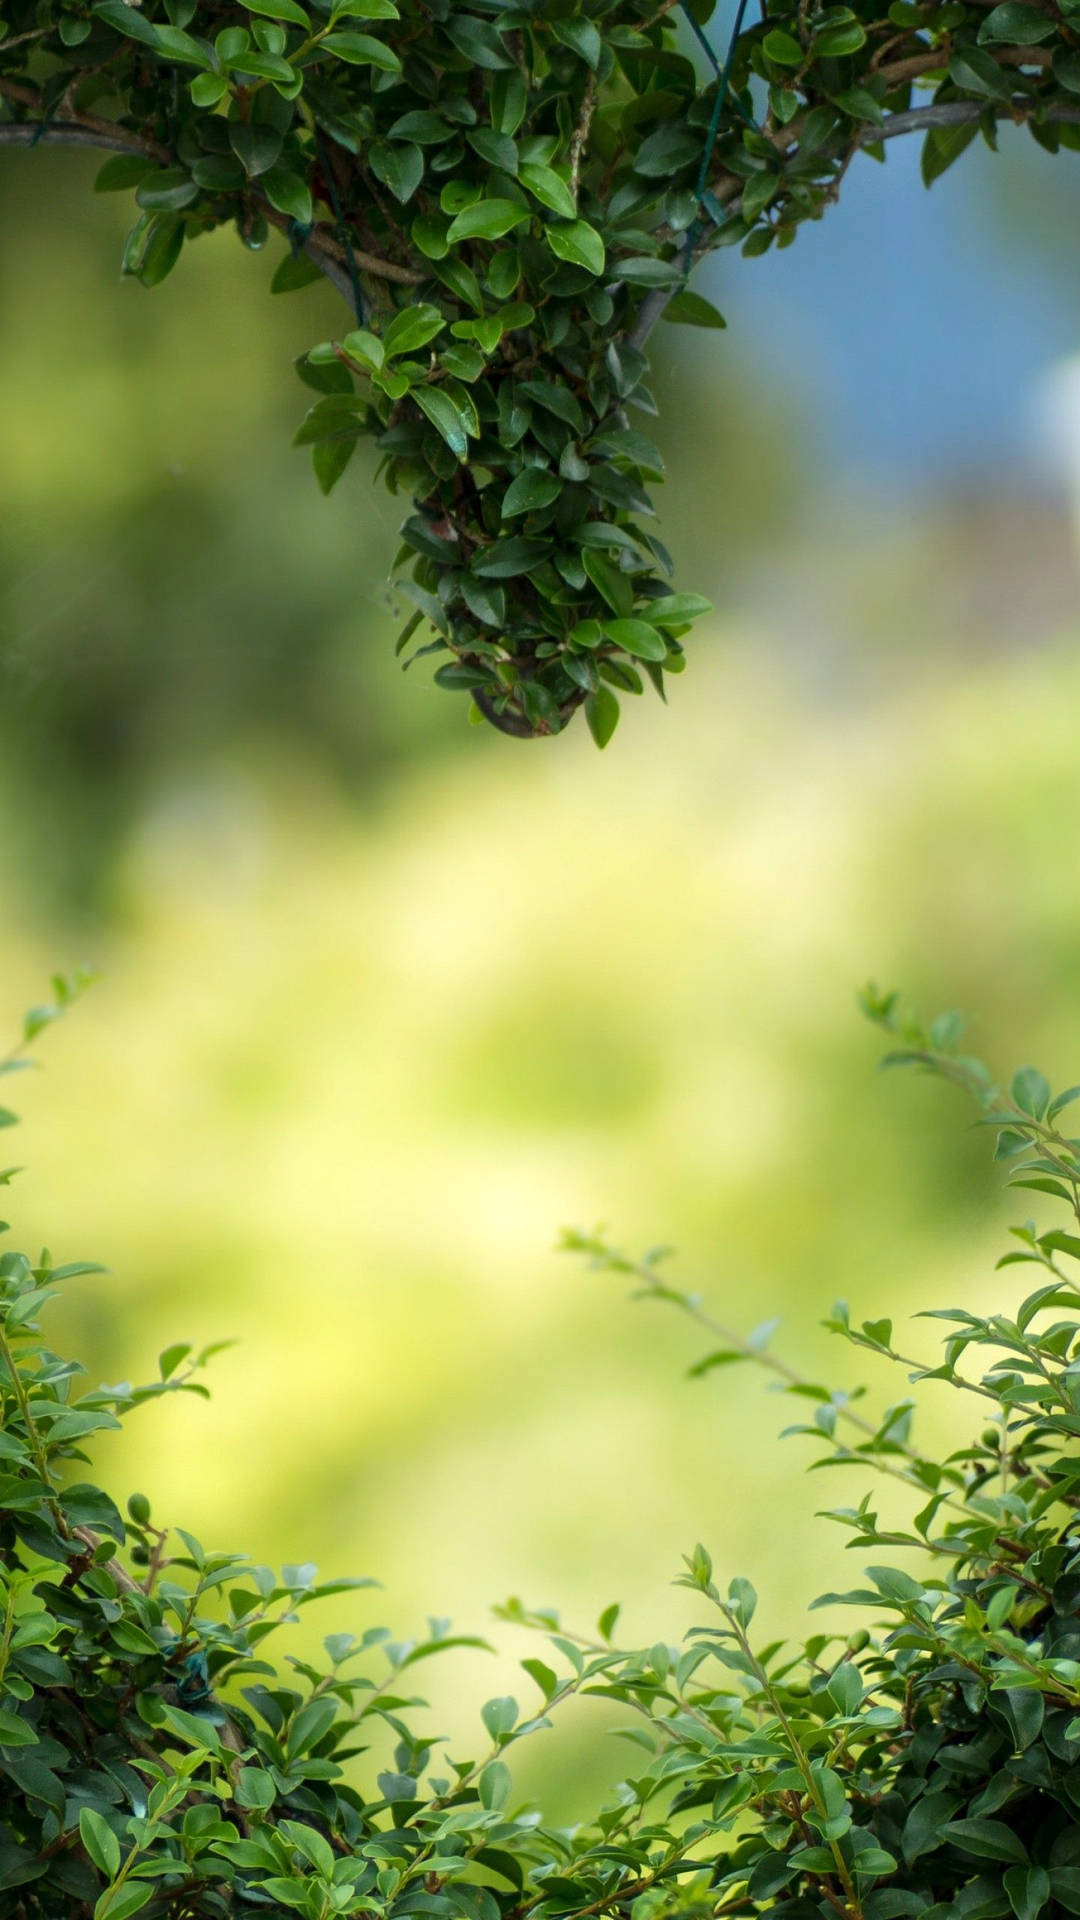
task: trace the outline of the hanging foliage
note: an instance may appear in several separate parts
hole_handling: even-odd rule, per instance
[[[923,127],[928,184],[981,132],[992,145],[998,117],[1024,121],[1042,146],[1077,145],[1080,114],[1080,5],[1052,0],[857,0],[851,5],[773,0],[719,52],[706,30],[711,0],[693,0],[682,28],[700,42],[706,77],[676,44],[674,0],[467,0],[6,0],[0,25],[0,144],[57,140],[112,149],[96,185],[134,193],[139,211],[124,252],[124,270],[150,287],[167,278],[189,240],[228,221],[256,249],[276,226],[291,243],[271,285],[280,294],[327,274],[352,308],[337,339],[315,345],[296,369],[315,397],[299,431],[324,491],[340,478],[361,438],[376,442],[385,484],[407,507],[394,574],[412,612],[398,644],[438,656],[437,684],[469,693],[479,714],[513,735],[552,735],[581,707],[601,747],[617,726],[619,699],[684,668],[684,636],[709,603],[672,585],[649,494],[663,463],[648,434],[647,340],[658,319],[719,328],[721,315],[686,283],[696,262],[715,247],[736,245],[749,257],[791,242],[801,221],[822,215],[856,151]]]

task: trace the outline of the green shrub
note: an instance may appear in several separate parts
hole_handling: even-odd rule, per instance
[[[89,1269],[6,1253],[0,1278],[0,1912],[24,1920],[119,1920],[138,1912],[190,1920],[251,1913],[364,1914],[443,1920],[591,1920],[776,1913],[779,1920],[1020,1920],[1080,1910],[1080,1570],[1075,1534],[1080,1470],[1080,1293],[1065,1264],[1080,1258],[1080,1236],[1022,1225],[1004,1262],[1037,1266],[1040,1285],[1010,1314],[943,1313],[944,1357],[922,1363],[897,1349],[889,1320],[854,1325],[840,1306],[827,1323],[845,1342],[893,1361],[907,1376],[903,1398],[873,1418],[862,1399],[799,1377],[758,1338],[733,1337],[665,1279],[656,1253],[634,1263],[591,1236],[568,1235],[568,1245],[708,1326],[715,1343],[697,1371],[753,1359],[806,1409],[798,1427],[833,1461],[857,1464],[910,1493],[911,1520],[879,1525],[873,1492],[837,1515],[869,1563],[854,1592],[821,1600],[866,1610],[867,1627],[815,1632],[801,1648],[753,1640],[754,1591],[745,1580],[718,1583],[707,1550],[697,1546],[679,1579],[702,1603],[682,1647],[620,1648],[613,1607],[586,1636],[512,1603],[498,1612],[548,1636],[542,1657],[523,1661],[529,1701],[487,1700],[477,1749],[453,1759],[418,1724],[413,1669],[462,1642],[439,1623],[422,1643],[395,1643],[384,1629],[327,1637],[324,1663],[267,1660],[273,1637],[313,1600],[365,1582],[320,1581],[310,1565],[273,1572],[157,1522],[144,1495],[130,1496],[125,1515],[106,1492],[81,1478],[87,1441],[153,1396],[201,1389],[202,1354],[168,1349],[151,1386],[83,1388],[80,1368],[46,1346],[38,1324],[60,1285]],[[1042,1074],[1024,1067],[1004,1093],[960,1049],[961,1023],[950,1014],[922,1032],[889,997],[867,994],[866,1011],[896,1041],[890,1060],[924,1067],[973,1094],[1014,1184],[1078,1207],[1080,1144],[1058,1128],[1079,1087],[1053,1097]],[[636,1766],[604,1807],[559,1830],[517,1799],[510,1764],[514,1746],[577,1694],[618,1702],[630,1719]],[[974,1397],[974,1438],[941,1461],[916,1447],[908,1387],[932,1380]],[[28,1017],[24,1043],[65,1006],[73,987],[60,981],[55,1004]],[[386,1746],[386,1766],[358,1757]]]
[[[140,211],[124,252],[124,270],[150,287],[166,279],[190,240],[226,222],[254,249],[277,227],[292,243],[271,284],[286,293],[325,273],[352,309],[339,339],[314,347],[297,368],[317,397],[299,432],[324,491],[336,484],[361,438],[375,441],[389,490],[410,503],[396,565],[414,610],[400,642],[423,627],[439,685],[471,694],[476,714],[525,737],[559,732],[579,706],[602,747],[617,724],[620,698],[683,668],[683,636],[708,603],[670,588],[671,559],[649,525],[662,462],[638,417],[653,410],[644,348],[660,317],[715,328],[724,321],[686,281],[705,253],[734,243],[749,257],[792,242],[801,223],[826,212],[855,153],[916,129],[926,132],[922,172],[930,185],[981,131],[992,146],[999,117],[1025,123],[1044,148],[1077,144],[1077,0],[1057,6],[1020,0],[855,0],[853,5],[771,0],[748,25],[741,0],[729,46],[705,33],[713,0],[683,0],[684,32],[698,37],[706,80],[677,42],[673,0],[469,0],[6,0],[0,28],[0,146],[50,140],[111,149],[97,187],[134,191]]]

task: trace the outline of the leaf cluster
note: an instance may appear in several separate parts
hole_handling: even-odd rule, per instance
[[[386,486],[408,504],[395,571],[412,611],[399,646],[423,630],[439,686],[471,694],[476,712],[511,734],[555,734],[581,706],[599,746],[618,722],[619,699],[684,668],[684,635],[708,603],[670,588],[671,559],[650,524],[663,461],[639,419],[652,410],[644,347],[656,318],[721,327],[721,316],[685,283],[697,259],[734,243],[749,257],[788,243],[832,202],[853,154],[915,124],[928,126],[923,172],[929,184],[980,130],[992,144],[998,114],[1025,121],[1043,146],[1076,145],[1080,62],[1075,1],[856,0],[853,6],[773,0],[737,35],[723,68],[705,32],[711,0],[694,0],[694,24],[713,62],[705,81],[676,40],[671,0],[520,0],[28,0],[8,0],[0,33],[0,138],[66,138],[116,149],[97,179],[100,190],[134,190],[139,212],[124,252],[124,270],[150,287],[165,279],[192,238],[228,222],[253,249],[277,227],[292,243],[271,284],[283,294],[326,272],[353,305],[356,324],[301,358],[297,372],[317,396],[299,431],[324,491],[338,482],[361,439],[375,442]],[[912,110],[917,85],[933,104]]]

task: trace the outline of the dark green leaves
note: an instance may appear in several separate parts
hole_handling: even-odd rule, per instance
[[[1038,7],[1023,4],[1023,0],[1004,0],[986,15],[978,34],[980,44],[1001,43],[1019,45],[1031,45],[1040,43],[1052,37],[1057,30],[1052,16]]]
[[[526,468],[512,481],[503,498],[502,512],[504,519],[550,506],[558,497],[560,492],[560,480],[553,474],[540,468]]]
[[[419,188],[424,172],[424,157],[420,148],[413,144],[384,141],[373,143],[369,155],[369,163],[376,178],[389,188],[396,199],[403,204],[409,201]]]

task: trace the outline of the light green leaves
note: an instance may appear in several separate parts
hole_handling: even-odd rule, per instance
[[[524,161],[519,165],[518,176],[521,182],[543,205],[559,215],[572,219],[576,216],[576,206],[573,195],[568,185],[554,169],[539,163]]]
[[[387,72],[399,72],[401,67],[400,59],[393,49],[373,36],[351,31],[329,33],[320,42],[322,51],[355,66],[371,66]]]
[[[674,626],[693,621],[713,611],[712,603],[700,595],[682,593],[664,595],[650,601],[646,609],[650,622],[656,625]]]
[[[468,454],[468,432],[464,415],[447,393],[434,386],[418,386],[412,390],[412,397],[458,459],[464,461]]]
[[[289,22],[310,31],[311,25],[310,15],[294,0],[240,0],[240,4],[249,12],[275,20]]]
[[[109,1824],[101,1814],[88,1806],[84,1806],[79,1813],[79,1830],[82,1841],[90,1858],[98,1869],[111,1881],[119,1872],[121,1861],[121,1852],[119,1840]]]
[[[576,220],[565,226],[554,226],[546,230],[545,238],[552,252],[560,259],[585,268],[596,277],[604,271],[605,257],[604,243],[594,227],[582,220]]]
[[[431,342],[446,326],[445,316],[435,306],[422,303],[398,312],[390,322],[382,336],[382,344],[387,358],[415,351]]]
[[[668,649],[667,644],[655,628],[641,618],[612,618],[603,623],[603,630],[608,639],[624,651],[644,660],[656,662],[665,659]]]
[[[458,214],[451,223],[447,236],[450,245],[466,240],[479,239],[493,240],[504,236],[529,218],[529,209],[517,202],[502,197],[478,201]]]
[[[1042,1120],[1050,1100],[1050,1086],[1044,1075],[1033,1067],[1027,1066],[1018,1070],[1012,1079],[1011,1092],[1017,1107],[1037,1121]]]

